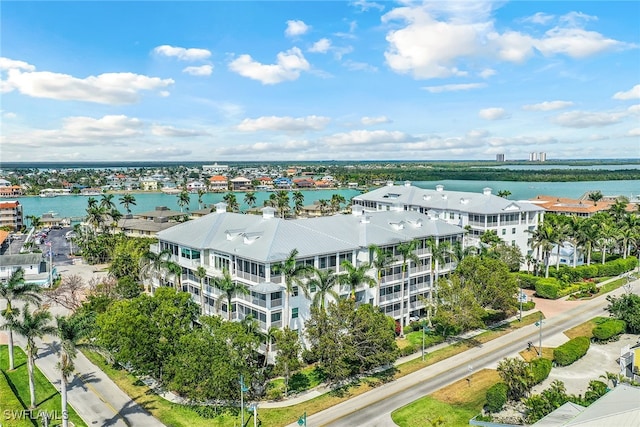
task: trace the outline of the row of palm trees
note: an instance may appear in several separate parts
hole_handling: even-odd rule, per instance
[[[576,267],[578,250],[581,247],[586,255],[586,265],[591,264],[593,249],[599,250],[601,254],[601,263],[605,262],[607,252],[615,252],[625,258],[631,255],[634,248],[636,252],[640,253],[640,214],[626,211],[627,204],[624,199],[620,199],[607,211],[597,213],[591,217],[565,216],[547,214],[542,224],[531,233],[531,246],[535,253],[535,257],[527,257],[528,265],[539,261],[544,267],[545,277],[549,276],[549,265],[550,257],[555,248],[559,251],[564,242],[568,242],[574,247],[572,265]],[[556,258],[556,269],[559,268],[560,254]]]
[[[5,301],[5,308],[0,312],[5,322],[0,328],[8,331],[9,370],[15,370],[14,347],[13,334],[15,333],[25,338],[26,342],[27,367],[30,397],[30,409],[36,408],[36,394],[34,377],[35,363],[38,348],[35,339],[40,339],[47,335],[55,335],[59,341],[56,350],[59,356],[59,361],[57,366],[61,376],[61,399],[62,421],[63,427],[68,427],[67,394],[67,387],[74,371],[74,360],[77,354],[76,347],[81,339],[85,337],[88,330],[82,323],[62,316],[55,316],[55,326],[51,324],[52,316],[46,305],[41,305],[42,298],[40,286],[32,283],[26,283],[24,279],[24,271],[21,267],[12,274],[8,280],[0,283],[0,297]],[[18,301],[25,303],[21,309],[14,305]],[[35,309],[31,310],[30,304],[35,304]]]

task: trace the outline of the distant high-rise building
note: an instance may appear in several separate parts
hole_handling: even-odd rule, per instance
[[[540,152],[539,155],[539,161],[541,162],[545,162],[546,160],[546,152]]]
[[[505,154],[497,154],[496,157],[496,162],[505,162]]]
[[[538,160],[538,153],[533,152],[529,154],[529,161],[533,162]]]

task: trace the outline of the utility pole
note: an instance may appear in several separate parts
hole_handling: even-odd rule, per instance
[[[542,312],[539,312],[539,321],[534,324],[539,327],[539,356],[542,357],[542,325],[543,323]]]
[[[244,401],[243,396],[244,398],[244,393],[248,391],[250,389],[244,385],[243,375],[240,375],[240,380],[239,380],[241,395],[241,403],[240,407],[241,413],[241,426],[244,427]]]

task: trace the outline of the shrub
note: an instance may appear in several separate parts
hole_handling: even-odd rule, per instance
[[[564,287],[563,289],[558,290],[557,297],[558,298],[560,298],[576,292],[580,291],[582,285],[578,283],[572,285]]]
[[[560,286],[557,279],[553,278],[546,278],[544,279],[539,279],[535,286],[536,295],[542,298],[549,299],[555,299],[558,297],[558,293],[560,289]]]
[[[579,275],[581,279],[588,279],[593,278],[598,276],[598,268],[597,266],[592,264],[593,265],[584,265],[578,266],[575,268],[575,272]]]
[[[532,386],[540,383],[546,379],[550,373],[552,368],[552,361],[548,359],[542,358],[538,358],[530,361],[530,366],[532,374]]]
[[[530,274],[526,273],[515,273],[516,278],[519,282],[521,287],[525,289],[535,289],[535,285],[539,279],[539,278]]]
[[[267,390],[266,396],[267,400],[277,401],[282,399],[284,395],[284,391],[281,388],[277,387],[272,387]]]
[[[409,344],[403,348],[399,350],[400,356],[401,357],[408,356],[413,354],[417,352],[416,346],[412,344]]]
[[[585,355],[589,348],[590,344],[590,339],[587,337],[581,336],[583,337],[577,337],[554,349],[554,361],[561,366],[566,366],[571,364]]]
[[[594,328],[592,332],[593,336],[596,340],[603,341],[608,340],[622,333],[626,330],[626,324],[623,320],[613,319],[608,319]]]
[[[528,311],[534,309],[536,305],[535,302],[531,301],[528,301],[522,304],[522,310],[524,311]]]
[[[508,387],[507,384],[501,382],[495,384],[489,388],[486,392],[486,410],[493,413],[498,412],[502,409],[507,400]]]

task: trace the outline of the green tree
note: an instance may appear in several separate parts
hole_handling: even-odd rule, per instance
[[[624,294],[619,297],[609,295],[607,298],[609,304],[606,309],[610,314],[611,317],[625,321],[626,325],[626,332],[633,334],[640,334],[640,296],[636,294],[630,293],[628,294]]]
[[[51,315],[47,310],[37,309],[33,312],[30,312],[28,302],[23,308],[21,318],[13,317],[1,328],[12,330],[26,339],[27,366],[29,383],[30,399],[30,408],[35,408],[36,404],[36,394],[34,378],[34,361],[37,354],[37,347],[35,341],[36,338],[41,338],[45,335],[55,333],[56,329],[48,324],[51,319]]]
[[[203,199],[204,194],[206,194],[206,192],[204,189],[200,188],[197,191],[198,209],[202,209]]]
[[[169,274],[174,277],[174,285],[177,292],[183,291],[182,286],[182,266],[178,263],[174,261],[167,260],[163,266]]]
[[[376,286],[376,280],[367,274],[371,266],[367,263],[363,263],[356,267],[349,260],[345,260],[340,264],[344,272],[338,275],[338,282],[344,286],[348,286],[350,293],[350,298],[355,301],[356,299],[356,290],[362,285],[370,287]]]
[[[230,212],[237,212],[239,208],[236,196],[233,192],[227,192],[223,197],[224,202],[227,204],[227,211]]]
[[[280,214],[281,218],[285,218],[285,216],[290,207],[289,192],[285,190],[281,190],[276,193],[276,206]]]
[[[531,248],[537,251],[537,259],[543,262],[545,270],[545,277],[548,278],[549,274],[549,259],[555,237],[554,236],[554,231],[553,226],[543,223],[538,228],[531,232]]]
[[[178,195],[178,199],[177,203],[180,208],[180,210],[182,213],[184,209],[186,206],[187,210],[191,200],[189,192],[185,189],[183,189]]]
[[[332,297],[336,301],[339,297],[338,293],[334,290],[335,286],[338,285],[338,276],[331,270],[314,269],[313,274],[306,284],[311,293],[315,288],[315,293],[313,296],[312,305],[320,307],[324,311],[328,297]]]
[[[419,241],[415,240],[401,243],[396,248],[402,259],[403,282],[401,285],[400,322],[400,336],[404,338],[404,328],[406,325],[406,318],[404,310],[405,302],[405,284],[406,282],[407,294],[410,294],[410,264],[412,261],[417,265],[420,261],[419,257],[415,254],[415,250],[419,247]],[[431,315],[430,317],[431,306],[428,311],[429,315],[429,324],[431,327]],[[433,276],[430,280],[433,288]],[[433,302],[431,295],[429,300]],[[408,295],[408,299],[410,299],[410,295]]]
[[[588,198],[589,200],[594,202],[594,206],[597,206],[597,202],[601,200],[603,198],[603,194],[599,191],[593,191],[595,192],[591,192],[588,194]]]
[[[199,279],[200,290],[199,288],[200,304],[201,314],[203,315],[205,314],[205,310],[204,287],[204,280],[207,276],[207,272],[205,268],[199,265],[195,272],[195,276]]]
[[[382,279],[382,275],[388,270],[395,261],[393,254],[390,250],[383,249],[376,245],[369,245],[370,255],[370,264],[376,271],[377,282],[376,295],[376,305],[380,307],[380,295]]]
[[[272,265],[272,272],[276,275],[280,275],[284,276],[285,294],[285,306],[284,310],[285,314],[283,321],[284,326],[289,326],[290,320],[290,296],[293,295],[295,290],[298,289],[302,290],[305,296],[309,297],[308,289],[303,280],[306,276],[312,272],[313,267],[302,263],[297,263],[298,249],[293,249],[284,261]]]
[[[250,208],[251,208],[255,207],[256,203],[256,196],[254,192],[247,192],[244,197],[244,203],[250,206]]]
[[[482,319],[485,313],[484,309],[478,302],[473,288],[465,285],[458,275],[454,274],[448,280],[440,280],[437,301],[438,309],[434,318],[436,325],[436,329],[444,336],[485,326]]]
[[[275,340],[278,347],[278,350],[276,358],[276,372],[284,376],[285,388],[285,396],[288,396],[288,390],[290,377],[301,367],[300,357],[301,351],[301,347],[298,332],[290,329],[287,325],[281,330],[276,331]]]
[[[509,245],[502,241],[496,245],[487,252],[489,256],[503,261],[508,267],[510,272],[516,272],[520,270],[520,267],[523,262],[523,257],[519,247],[514,245]]]
[[[0,281],[0,297],[6,301],[5,309],[0,312],[6,321],[8,325],[11,325],[12,320],[19,315],[19,310],[13,307],[13,301],[18,300],[38,304],[41,299],[39,294],[41,290],[40,286],[33,283],[26,283],[24,279],[24,270],[20,267],[13,272],[7,281]],[[7,328],[8,334],[9,370],[14,370],[14,353],[13,330],[10,326]]]
[[[227,306],[228,320],[231,321],[232,317],[232,301],[235,296],[239,294],[248,294],[249,292],[245,286],[232,278],[227,268],[223,269],[223,278],[214,278],[214,287],[218,288],[226,297]],[[217,301],[218,310],[221,310],[222,298]]]
[[[500,197],[507,199],[512,193],[508,190],[500,190],[499,192],[498,190],[497,196]]]
[[[346,203],[345,199],[342,195],[338,194],[333,194],[330,200],[330,205],[333,212],[338,212],[340,209],[342,204]]]
[[[131,207],[132,205],[136,206],[136,201],[135,196],[134,196],[130,193],[124,193],[120,198],[120,203],[125,209],[127,213],[127,214],[131,214]]]
[[[515,296],[518,290],[518,284],[514,276],[510,273],[507,265],[500,260],[492,258],[482,258],[475,256],[469,256],[459,263],[457,268],[452,277],[458,277],[463,285],[470,288],[474,294],[477,301],[483,308],[508,312],[514,308],[515,302]]]
[[[527,362],[519,358],[506,358],[498,362],[497,371],[501,379],[509,388],[508,394],[510,399],[517,401],[527,396],[533,386],[533,375]]]
[[[112,209],[116,209],[116,206],[113,200],[114,198],[114,194],[108,194],[104,193],[106,194],[102,194],[99,205],[99,207],[103,208],[104,210],[108,212],[112,210]]]
[[[297,190],[292,193],[292,199],[293,197],[295,215],[298,216],[302,210],[302,209],[304,205],[304,195],[301,191]]]
[[[140,260],[140,276],[143,280],[147,279],[151,282],[149,286],[149,290],[151,293],[153,286],[152,282],[154,278],[160,280],[165,264],[171,258],[171,254],[168,250],[164,250],[157,253],[152,251],[146,251],[142,256]]]

